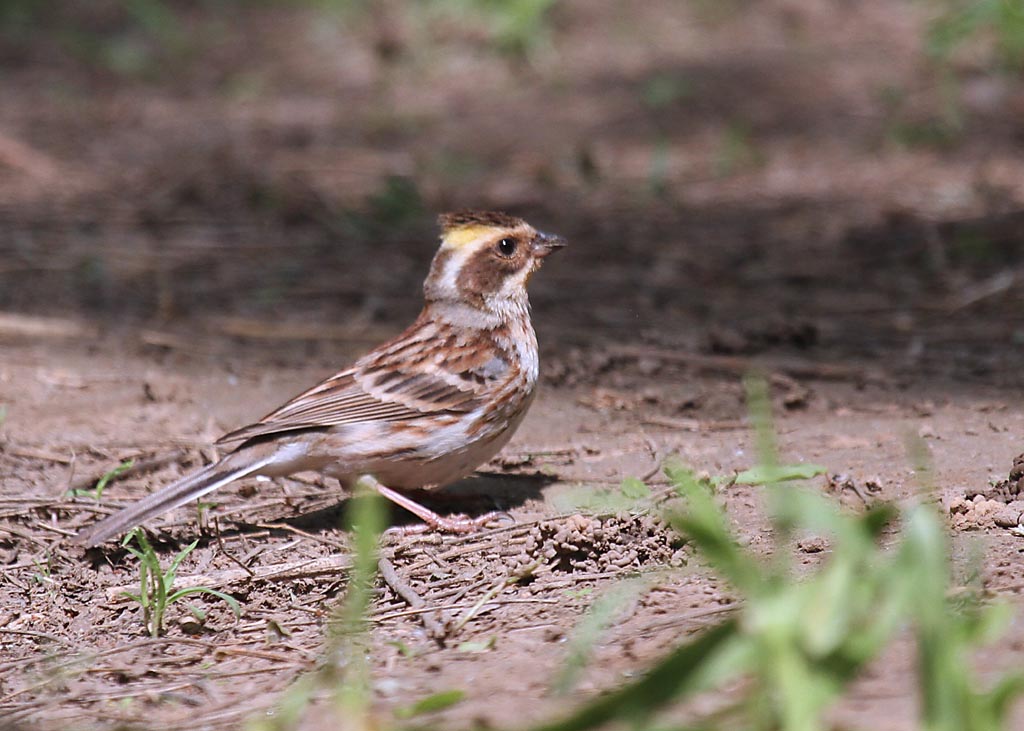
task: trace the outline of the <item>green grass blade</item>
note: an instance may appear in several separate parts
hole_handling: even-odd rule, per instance
[[[225,602],[231,609],[237,618],[241,618],[241,608],[237,600],[233,597],[223,592],[208,587],[199,586],[180,589],[168,596],[167,603],[169,605],[182,598],[190,595],[199,594],[204,594],[212,596]]]
[[[674,651],[639,679],[589,703],[564,721],[534,727],[533,731],[585,731],[602,727],[614,720],[642,724],[670,702],[682,700],[693,690],[703,686],[717,657],[723,655],[730,644],[736,639],[738,627],[736,620],[728,620],[724,623],[703,632],[694,639]]]
[[[787,481],[810,479],[827,472],[827,468],[821,465],[806,463],[785,465],[758,465],[737,474],[735,480],[736,484],[757,485],[764,485]]]
[[[647,588],[649,582],[645,579],[632,578],[621,581],[602,594],[592,605],[573,632],[569,640],[566,661],[554,684],[554,693],[565,694],[573,688],[582,672],[586,667],[591,656],[593,648],[601,635],[625,606]]]
[[[678,493],[686,502],[686,511],[668,515],[669,521],[674,528],[694,542],[702,556],[729,581],[744,593],[756,592],[761,585],[763,576],[761,564],[757,559],[739,546],[728,525],[724,513],[715,503],[706,486],[698,482],[688,470],[673,466],[665,469]]]
[[[466,695],[465,691],[457,689],[438,692],[424,698],[409,706],[396,709],[395,716],[401,719],[408,719],[420,715],[446,709],[462,701]]]

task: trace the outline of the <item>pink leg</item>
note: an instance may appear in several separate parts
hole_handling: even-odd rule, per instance
[[[367,476],[361,479],[374,488],[379,494],[420,518],[424,522],[424,526],[411,526],[400,531],[404,533],[418,533],[430,529],[454,533],[469,533],[485,528],[488,523],[506,514],[500,513],[488,513],[475,518],[464,516],[443,517],[405,495],[383,485],[374,478]]]

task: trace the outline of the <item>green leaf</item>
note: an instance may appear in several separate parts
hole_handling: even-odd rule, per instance
[[[130,459],[123,462],[113,469],[103,475],[92,489],[73,489],[68,491],[68,494],[75,497],[87,496],[99,500],[108,483],[128,470],[134,465],[134,460]]]
[[[217,598],[225,602],[231,609],[237,618],[241,616],[241,611],[240,606],[235,598],[227,594],[208,587],[199,586],[183,588],[166,597],[168,605],[186,596],[197,594],[207,594]]]
[[[465,653],[481,653],[486,652],[494,648],[496,644],[496,637],[492,636],[484,640],[467,641],[460,643],[457,647],[457,651]]]
[[[183,559],[189,555],[198,545],[198,539],[196,539],[177,554],[172,561],[169,567],[165,573],[170,574],[176,571]]]
[[[395,710],[395,717],[402,719],[408,719],[422,714],[439,711],[450,707],[462,701],[466,695],[464,691],[455,689],[435,693],[420,700],[410,706],[402,707]]]
[[[579,512],[595,515],[609,515],[627,512],[638,509],[637,500],[627,496],[623,490],[603,490],[595,489],[591,486],[586,486],[569,490],[554,497],[553,504],[556,510],[563,512]]]
[[[639,479],[634,477],[630,477],[623,480],[620,489],[624,497],[631,500],[642,500],[650,497],[651,492],[647,485]]]
[[[113,469],[103,475],[97,483],[93,491],[97,500],[100,498],[105,488],[109,482],[122,474],[134,466],[134,459],[130,459],[123,462]]]
[[[764,581],[763,568],[759,560],[739,546],[726,521],[726,517],[713,500],[708,486],[697,481],[690,472],[682,468],[673,467],[667,470],[679,495],[685,499],[686,508],[684,512],[674,513],[667,516],[673,527],[692,541],[704,557],[729,581],[744,593],[757,593]]]
[[[794,480],[809,479],[827,472],[827,468],[816,464],[803,463],[788,465],[759,465],[738,473],[735,480],[736,484],[761,485]]]
[[[399,640],[393,640],[385,643],[396,648],[401,656],[405,658],[411,658],[416,656],[416,651],[411,647],[405,643]]]

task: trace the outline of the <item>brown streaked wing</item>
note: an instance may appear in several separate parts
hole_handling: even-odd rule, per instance
[[[339,373],[301,394],[253,424],[231,432],[220,438],[218,444],[298,430],[332,427],[360,422],[414,419],[435,413],[465,413],[477,407],[487,388],[477,380],[459,378],[458,373],[467,367],[482,366],[491,362],[499,351],[490,338],[478,339],[474,346],[456,350],[446,362],[438,364],[424,357],[424,345],[446,341],[440,333],[424,342],[423,333],[411,328],[403,336],[360,360],[353,369]]]

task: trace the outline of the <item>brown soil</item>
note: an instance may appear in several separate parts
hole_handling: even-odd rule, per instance
[[[751,368],[769,375],[783,456],[825,464],[830,474],[813,483],[854,509],[867,500],[913,500],[919,488],[904,447],[908,433],[922,437],[934,455],[936,490],[951,516],[958,562],[980,549],[986,588],[1018,604],[1024,581],[1020,453],[1024,450],[1022,263],[1024,259],[1024,85],[959,60],[966,126],[946,148],[914,144],[906,135],[942,111],[942,96],[921,52],[924,4],[771,0],[726,17],[660,2],[559,5],[550,42],[525,63],[493,55],[478,33],[439,24],[435,47],[397,20],[398,60],[380,59],[380,29],[271,4],[238,15],[213,43],[203,39],[214,21],[194,9],[184,16],[197,48],[129,78],[69,54],[56,42],[4,42],[0,113],[0,311],[59,318],[65,334],[38,320],[0,321],[0,641],[0,719],[41,728],[234,728],[273,709],[294,679],[320,661],[333,611],[344,594],[348,533],[339,524],[345,497],[319,476],[233,485],[217,494],[216,522],[199,531],[192,507],[152,523],[163,558],[201,537],[179,572],[234,595],[244,608],[238,621],[221,602],[194,598],[208,615],[202,624],[176,604],[165,637],[147,638],[137,608],[117,595],[135,582],[134,560],[116,547],[86,553],[66,541],[79,527],[212,458],[212,440],[342,366],[411,319],[433,243],[432,213],[469,204],[508,208],[572,241],[533,281],[534,320],[542,343],[543,390],[512,444],[480,474],[431,499],[438,511],[509,513],[509,524],[471,536],[390,535],[383,551],[395,573],[373,600],[371,646],[376,705],[383,714],[442,689],[465,689],[466,699],[429,720],[444,728],[507,727],[548,717],[647,666],[680,638],[719,619],[732,602],[728,589],[698,566],[672,531],[648,516],[592,508],[628,475],[663,484],[658,468],[670,454],[716,476],[749,467],[755,459],[740,379]],[[838,726],[911,729],[916,710],[910,649],[898,643],[834,714]],[[605,633],[570,700],[550,693],[566,656],[566,638],[597,595],[639,569],[652,578]],[[735,527],[754,548],[769,543],[758,488],[736,485],[724,494]],[[109,485],[101,501],[66,497],[130,457],[150,467]],[[980,659],[994,671],[1020,662],[1024,623]],[[803,560],[820,562],[828,547],[811,539]],[[656,96],[658,79],[678,85],[667,98]]]

